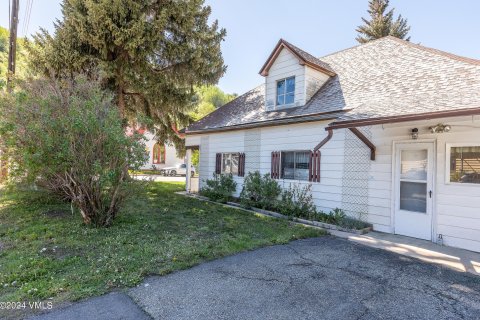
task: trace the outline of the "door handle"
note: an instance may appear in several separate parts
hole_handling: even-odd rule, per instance
[[[429,193],[429,197],[432,198],[432,191],[430,189]]]

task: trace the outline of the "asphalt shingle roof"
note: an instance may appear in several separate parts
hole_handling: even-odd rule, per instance
[[[461,57],[434,49],[424,47],[392,37],[387,37],[322,57],[318,60],[327,64],[336,74],[327,81],[310,100],[303,106],[277,111],[264,111],[264,85],[259,86],[223,106],[204,118],[190,125],[185,132],[219,129],[242,125],[296,119],[300,121],[305,117],[319,116],[327,119],[336,116],[336,122],[454,110],[474,108],[480,108],[480,60]]]

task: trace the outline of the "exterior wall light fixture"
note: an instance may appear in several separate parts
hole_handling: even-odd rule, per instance
[[[414,140],[418,139],[418,130],[419,132],[418,128],[413,128],[411,131],[412,139]]]
[[[451,130],[451,126],[449,125],[438,123],[440,124],[438,124],[434,126],[429,127],[430,132],[433,133],[445,133],[450,131]]]

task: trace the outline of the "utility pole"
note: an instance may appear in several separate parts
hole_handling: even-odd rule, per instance
[[[18,22],[19,4],[19,0],[12,0],[12,9],[10,25],[9,51],[8,60],[7,88],[10,93],[12,89],[12,81],[14,77],[15,73],[16,61],[16,55],[17,33]]]

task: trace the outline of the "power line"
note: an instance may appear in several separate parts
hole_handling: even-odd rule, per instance
[[[25,37],[28,32],[29,25],[31,13],[32,10],[33,0],[27,0],[27,2],[25,6],[25,11],[23,25],[23,33]]]
[[[28,33],[29,26],[30,20],[33,4],[33,1],[35,0],[30,0],[30,3],[28,16],[26,30],[25,34]]]

